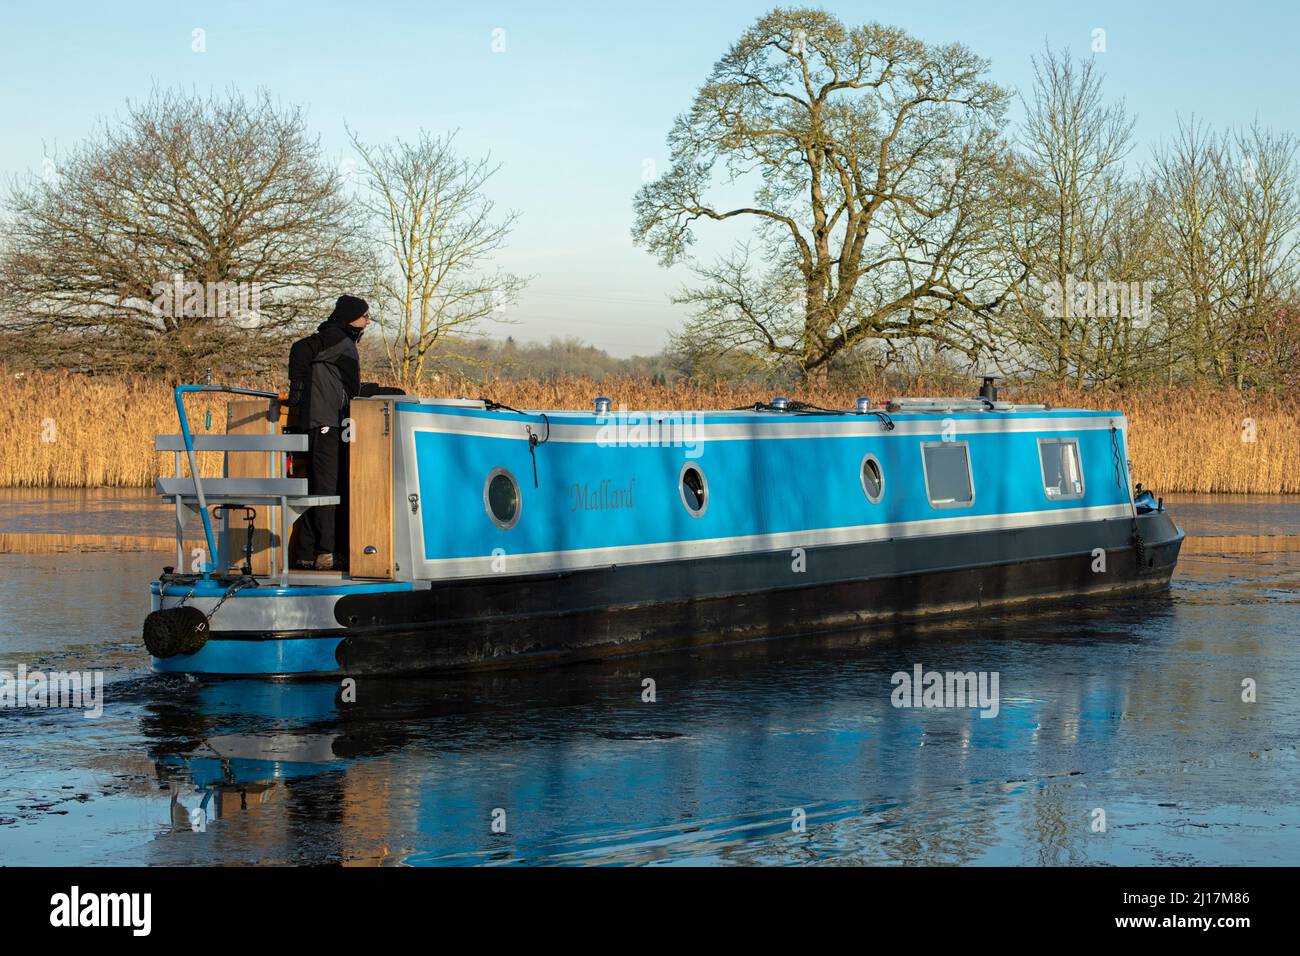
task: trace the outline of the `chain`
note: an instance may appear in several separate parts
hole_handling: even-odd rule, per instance
[[[206,616],[209,621],[213,618],[219,609],[229,597],[233,596],[237,592],[251,583],[249,579],[242,578],[225,591],[225,592]]]
[[[1113,457],[1117,484],[1122,492],[1128,493],[1127,485],[1123,478],[1124,472],[1124,464],[1120,449],[1118,430],[1112,422],[1111,429],[1111,437]],[[1131,531],[1139,575],[1145,568],[1146,562],[1145,542],[1140,530],[1135,508],[1131,516]]]
[[[532,464],[534,479],[534,487],[538,487],[537,462],[535,453],[538,445],[546,443],[550,437],[550,425],[548,416],[544,413],[540,414],[546,426],[546,438],[539,438],[538,434],[533,431],[531,425],[525,426],[528,437],[530,456],[532,460]]]
[[[534,486],[538,488],[538,477],[536,453],[536,447],[549,441],[551,428],[548,415],[543,412],[538,412],[546,428],[545,437],[540,437],[533,429],[531,424],[525,425],[525,431],[528,437],[528,443],[534,479]],[[529,413],[493,400],[484,397],[480,399],[487,410],[503,410],[522,415],[528,415]]]
[[[1118,489],[1127,494],[1128,490],[1124,477],[1123,459],[1121,454],[1117,428],[1112,422],[1110,429],[1114,473]]]
[[[188,599],[192,596],[197,587],[198,579],[196,580],[189,590],[174,607],[178,608],[184,605]],[[165,590],[165,585],[163,585],[163,586]]]

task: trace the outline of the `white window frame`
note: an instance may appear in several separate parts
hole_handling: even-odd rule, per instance
[[[927,499],[931,507],[937,509],[962,509],[972,507],[976,498],[976,489],[973,477],[973,469],[969,445],[966,440],[939,441],[921,442],[920,446],[923,474]],[[932,497],[929,483],[928,468],[925,451],[931,447],[960,447],[964,450],[967,469],[968,482],[971,498],[967,501],[937,501]]]
[[[703,469],[696,460],[687,460],[679,471],[678,484],[679,497],[688,514],[694,518],[701,518],[708,509],[711,500],[711,496],[707,476]],[[684,481],[686,474],[689,470],[695,470],[700,476],[704,501],[702,507],[695,511],[687,499]]]
[[[482,496],[485,510],[489,518],[498,529],[505,530],[512,530],[518,523],[522,514],[523,502],[522,489],[517,479],[509,469],[502,467],[496,467],[489,472],[484,482]],[[492,483],[497,476],[505,476],[513,486],[516,498],[516,509],[514,515],[507,521],[501,520],[492,510],[489,491]]]
[[[859,468],[859,476],[865,496],[871,504],[879,504],[885,494],[886,482],[883,467],[875,454],[867,453],[861,460]],[[880,478],[880,492],[873,496],[867,484],[865,471],[869,462],[874,462]]]
[[[1086,480],[1082,460],[1082,456],[1078,438],[1070,436],[1052,436],[1038,438],[1037,443],[1040,465],[1040,477],[1045,496],[1050,501],[1075,500],[1082,499],[1086,492]],[[1075,464],[1078,468],[1078,478],[1080,490],[1077,492],[1051,494],[1050,488],[1044,466],[1043,455],[1044,445],[1074,445]]]

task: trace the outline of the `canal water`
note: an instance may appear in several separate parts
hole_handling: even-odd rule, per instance
[[[1300,860],[1300,703],[1300,552],[1185,556],[1169,593],[1137,600],[1091,601],[964,620],[750,644],[726,649],[497,676],[360,681],[354,702],[343,703],[334,684],[215,681],[150,673],[139,633],[148,582],[168,560],[166,553],[0,555],[0,669],[101,670],[105,676],[103,713],[13,707],[0,709],[0,863],[7,864],[703,864],[1294,864]],[[168,534],[171,517],[144,494],[101,492],[0,493],[0,532]],[[1192,535],[1300,534],[1300,503],[1293,499],[1196,498],[1166,502]],[[977,708],[896,708],[893,674],[926,670],[997,674],[997,715],[984,718]]]

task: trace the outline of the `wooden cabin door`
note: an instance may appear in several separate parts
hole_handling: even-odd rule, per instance
[[[353,423],[351,441],[348,445],[349,493],[349,572],[352,577],[394,579],[393,462],[393,400],[376,398],[352,400],[349,414]]]

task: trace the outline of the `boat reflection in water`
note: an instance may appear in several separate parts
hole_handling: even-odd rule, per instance
[[[807,637],[542,671],[358,681],[355,703],[344,703],[335,685],[234,681],[195,685],[191,698],[158,710],[149,731],[159,773],[185,791],[172,833],[151,846],[153,862],[335,862],[375,864],[735,862],[982,863],[1143,862],[1155,852],[1138,823],[1163,827],[1188,813],[1176,807],[1190,792],[1204,808],[1256,803],[1244,778],[1215,769],[1217,751],[1237,752],[1248,717],[1214,691],[1203,655],[1182,653],[1175,630],[1196,625],[1170,597],[1076,606],[975,622],[959,621]],[[999,673],[999,715],[985,720],[977,709],[894,707],[891,676],[920,664],[939,670]],[[1090,813],[1100,805],[1117,824],[1101,834],[1090,829]],[[204,831],[192,829],[188,811],[207,802]],[[1160,669],[1133,666],[1148,654],[1164,655]],[[1183,757],[1193,743],[1205,766]],[[803,833],[791,828],[796,812],[806,821]],[[654,681],[655,701],[646,700],[646,679]]]

